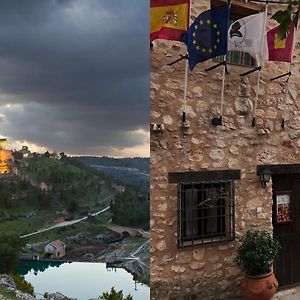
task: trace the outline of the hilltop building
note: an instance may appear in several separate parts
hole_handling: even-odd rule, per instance
[[[300,77],[298,65],[292,66],[292,74],[289,79],[289,92],[285,98],[286,77],[271,81],[271,78],[289,71],[289,63],[266,62],[262,69],[257,103],[255,104],[258,73],[239,76],[255,66],[255,60],[244,53],[233,53],[227,57],[229,74],[226,75],[223,115],[219,120],[220,112],[223,67],[204,71],[217,63],[210,59],[196,66],[192,72],[188,72],[187,102],[183,103],[183,86],[185,71],[185,60],[169,66],[167,64],[186,54],[186,47],[183,43],[163,40],[154,40],[151,52],[151,194],[151,299],[228,299],[239,295],[239,283],[243,275],[241,269],[233,262],[239,240],[249,229],[265,229],[278,239],[282,247],[279,258],[274,262],[274,271],[281,288],[300,283],[300,196]],[[260,12],[265,5],[234,0],[231,9],[231,18],[238,18]],[[192,15],[196,16],[215,5],[226,1],[192,1]],[[276,11],[287,7],[277,4],[270,4],[267,25],[267,30],[278,24],[269,17]],[[299,42],[295,42],[294,63],[299,62],[300,54]],[[279,208],[284,204],[287,208],[284,216]],[[256,105],[255,125],[252,119]],[[300,33],[297,31],[297,41],[300,41]]]
[[[19,151],[18,149],[18,153],[22,155],[22,158],[28,158],[32,156],[31,152],[28,147],[29,146],[25,146],[25,144]]]
[[[13,161],[12,151],[6,149],[7,147],[7,139],[5,138],[1,138],[0,141],[0,174],[6,174],[10,172],[11,165]]]

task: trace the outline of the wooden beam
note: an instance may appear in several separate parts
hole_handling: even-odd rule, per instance
[[[293,174],[300,174],[300,164],[275,164],[273,165],[257,165],[257,175],[259,175],[263,174],[266,170],[272,175],[276,175]]]
[[[241,176],[240,170],[233,169],[231,170],[208,170],[198,171],[176,172],[172,172],[168,173],[168,177],[169,183],[187,183],[208,182],[212,182],[212,181],[216,182],[225,181],[240,180]]]

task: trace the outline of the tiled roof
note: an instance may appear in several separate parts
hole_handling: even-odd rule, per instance
[[[64,243],[63,242],[59,240],[54,240],[56,241],[53,241],[49,244],[52,246],[57,249],[60,248],[64,248]]]

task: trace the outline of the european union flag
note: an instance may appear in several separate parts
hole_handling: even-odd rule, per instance
[[[196,64],[200,62],[205,61],[211,58],[227,54],[227,37],[229,14],[229,9],[227,5],[223,6],[214,8],[213,9],[205,11],[198,16],[183,37],[183,41],[187,46],[188,50],[189,62],[190,71],[191,69],[192,71]]]

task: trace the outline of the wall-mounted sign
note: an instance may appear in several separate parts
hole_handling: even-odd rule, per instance
[[[286,192],[278,194],[277,192],[276,197],[276,223],[282,223],[291,222],[291,197],[290,192]]]

